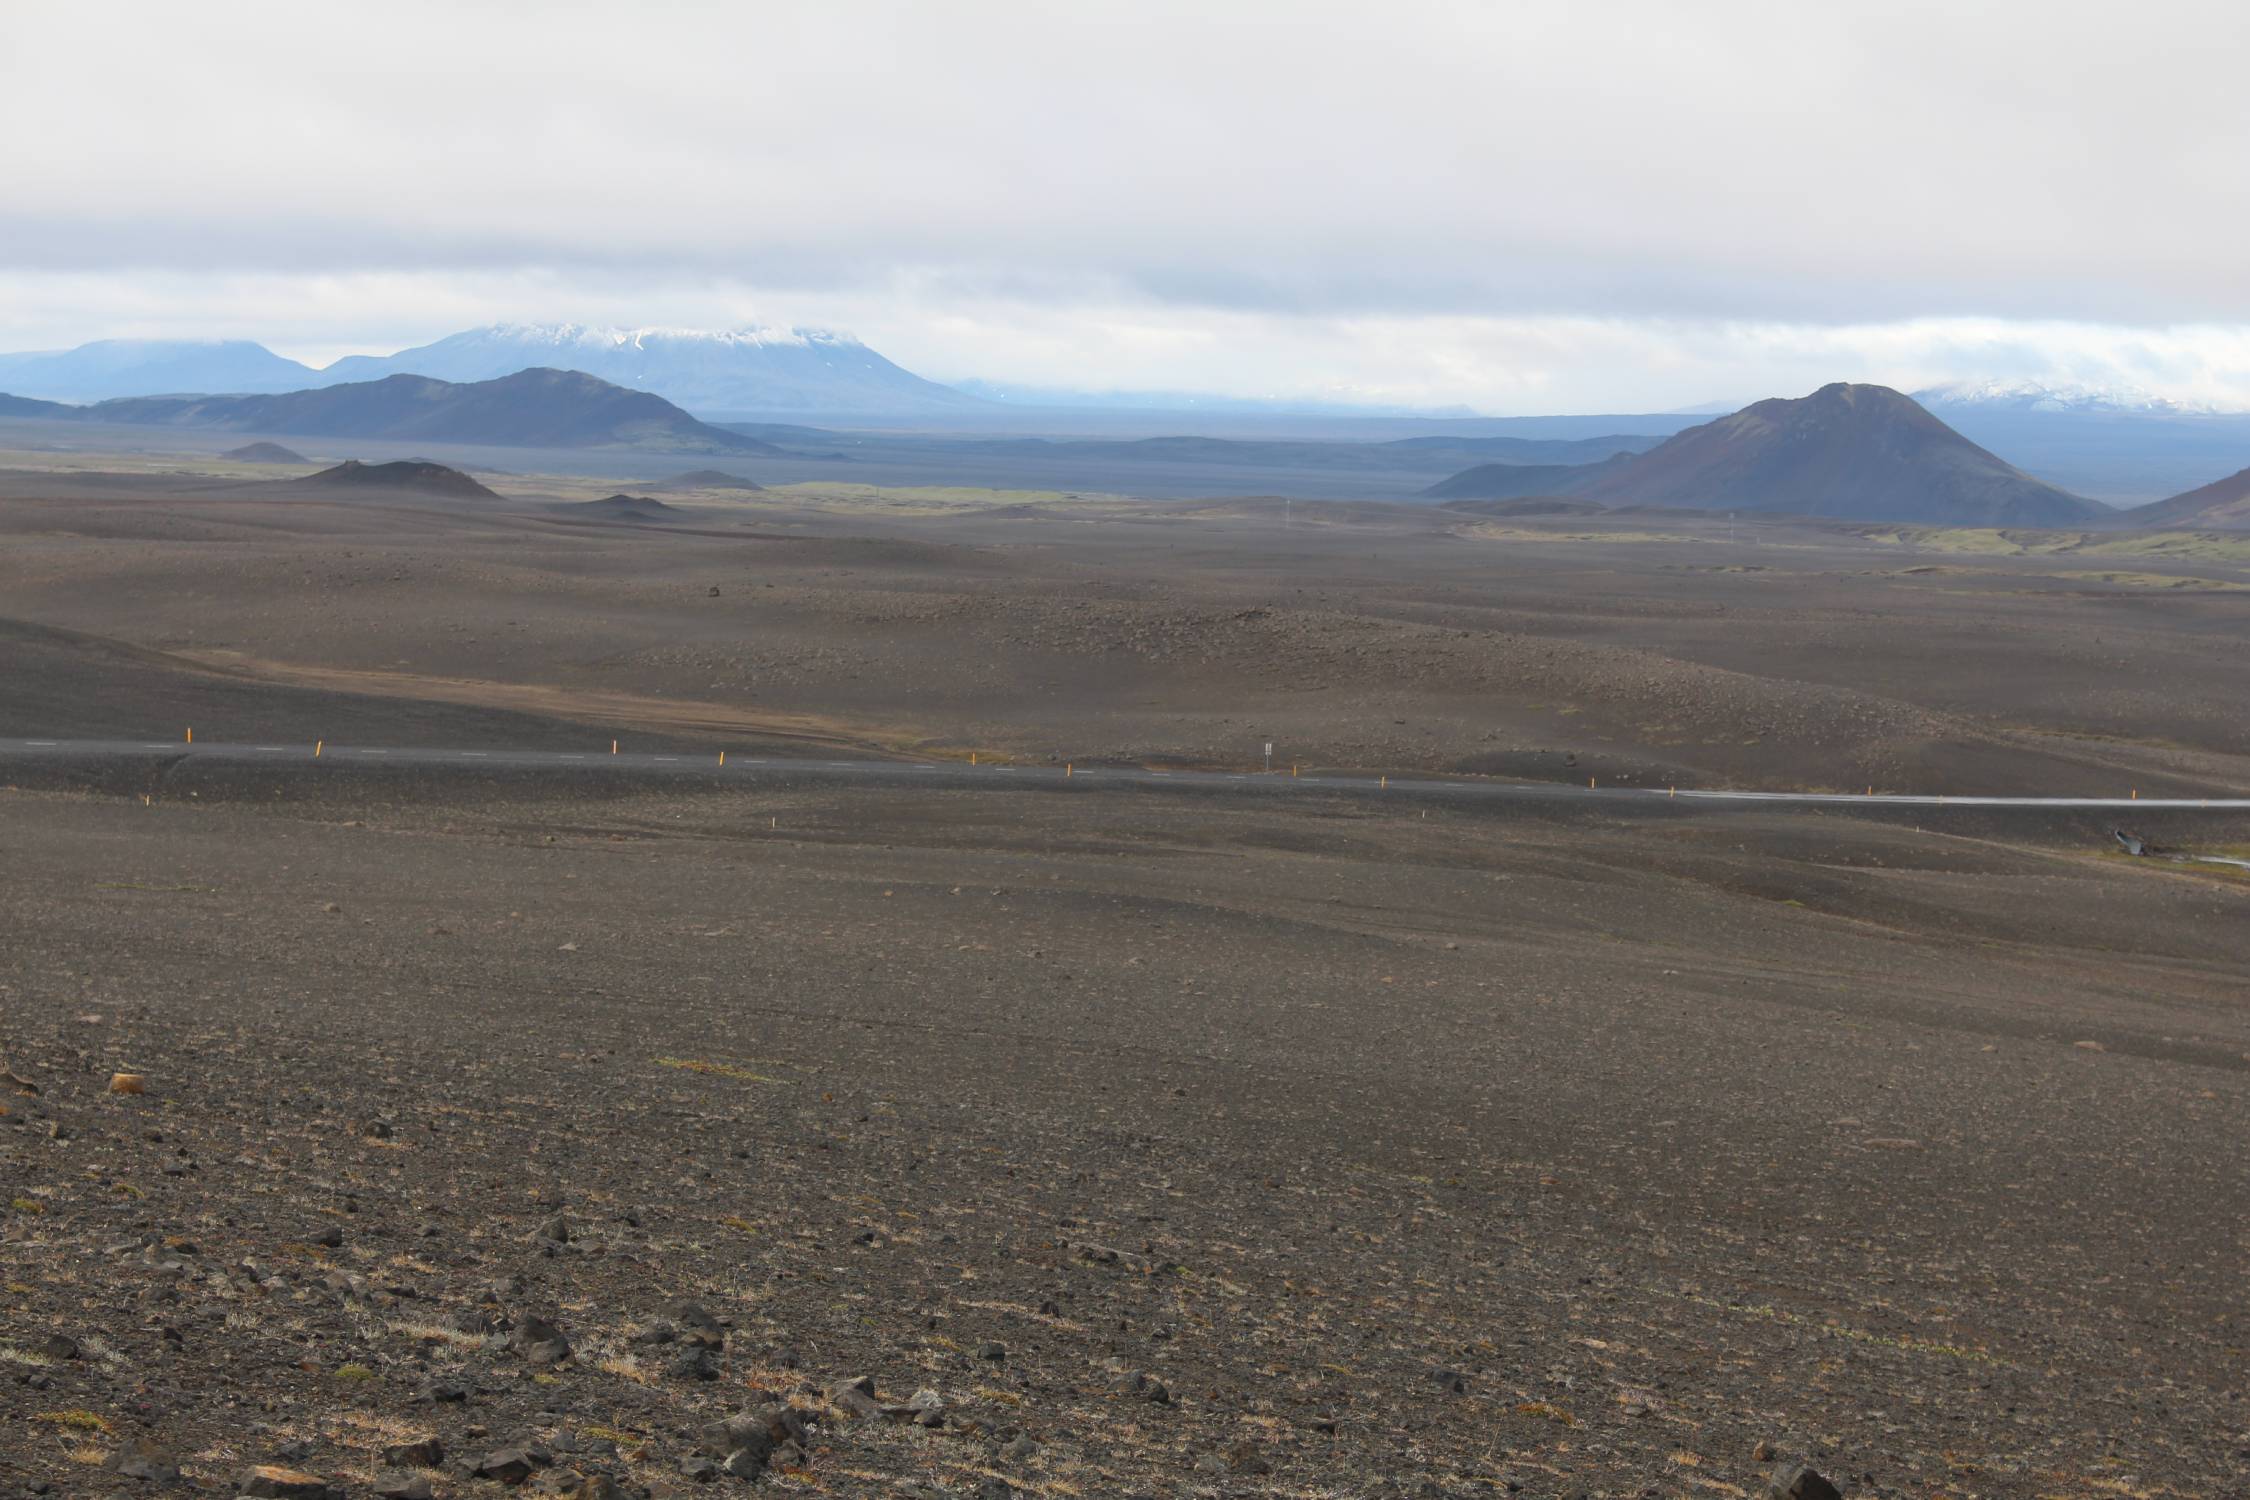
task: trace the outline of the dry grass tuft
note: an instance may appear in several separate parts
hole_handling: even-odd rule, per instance
[[[107,1419],[94,1412],[84,1409],[70,1409],[34,1413],[31,1419],[34,1423],[49,1425],[63,1431],[108,1434],[114,1429]]]
[[[703,1074],[739,1080],[778,1084],[786,1081],[731,1064],[704,1060],[660,1057],[655,1060],[658,1065]]]

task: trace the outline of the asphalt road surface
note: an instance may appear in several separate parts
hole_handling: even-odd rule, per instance
[[[595,771],[641,776],[694,773],[747,781],[780,775],[854,779],[911,786],[933,784],[1001,790],[1023,782],[1245,789],[1335,791],[1494,801],[1573,799],[1645,802],[1653,798],[1710,803],[1979,808],[2250,811],[2250,798],[2026,797],[1936,794],[1731,791],[1659,787],[1610,787],[1389,776],[1239,772],[1110,765],[1009,765],[913,760],[823,759],[707,753],[576,752],[428,747],[373,747],[320,743],[226,743],[118,739],[0,738],[0,759],[88,766],[160,755],[171,762],[238,763],[317,760],[344,765],[476,770]]]

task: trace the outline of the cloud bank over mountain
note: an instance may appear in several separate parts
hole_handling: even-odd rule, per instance
[[[1712,8],[1097,4],[1062,7],[569,7],[535,28],[509,9],[400,4],[365,26],[351,9],[220,2],[192,13],[146,9],[129,29],[57,7],[16,17],[0,71],[0,130],[39,145],[0,168],[0,348],[67,347],[97,336],[248,336],[315,364],[500,321],[842,325],[929,377],[1539,410],[1696,405],[1843,378],[1913,387],[2001,378],[2144,387],[2171,400],[2250,402],[2250,264],[2238,254],[2250,209],[2226,191],[2250,109],[2233,76],[2250,17],[2223,10],[2008,4],[1945,11],[1739,4]],[[57,56],[101,56],[114,106],[86,112]]]

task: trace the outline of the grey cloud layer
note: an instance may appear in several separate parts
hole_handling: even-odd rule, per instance
[[[1949,313],[2125,320],[2239,320],[2250,302],[2244,170],[2250,106],[2233,78],[2250,26],[2237,6],[2075,6],[1074,5],[1060,6],[163,6],[11,12],[0,62],[0,259],[9,270],[347,271],[538,268],[709,274],[782,291],[847,295],[906,277],[959,294],[1356,314],[1585,312],[1838,321]]]

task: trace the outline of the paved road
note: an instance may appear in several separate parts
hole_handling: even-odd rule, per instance
[[[599,747],[584,752],[256,743],[57,738],[0,738],[0,760],[86,765],[141,759],[218,764],[287,762],[418,769],[582,771],[626,775],[694,774],[748,783],[784,775],[1004,789],[1012,784],[1130,785],[1369,793],[1478,800],[1674,800],[1707,804],[1800,804],[1866,807],[2166,810],[2171,809],[2250,810],[2250,798],[2027,797],[1769,792],[1575,785],[1403,776],[1270,774],[1120,766],[1016,766],[923,760],[813,759],[716,753],[610,753]]]

